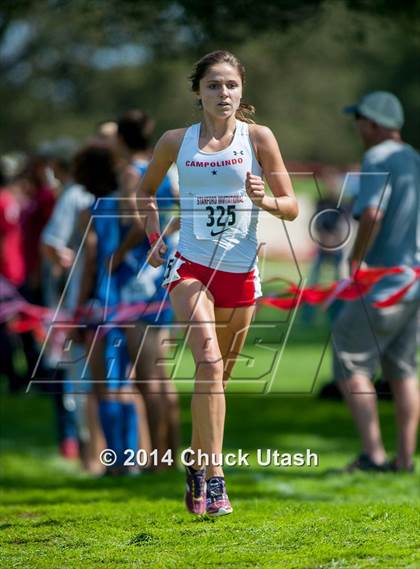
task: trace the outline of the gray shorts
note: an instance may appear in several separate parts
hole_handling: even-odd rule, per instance
[[[401,303],[391,307],[382,309],[374,308],[365,300],[357,300],[346,303],[333,325],[332,334],[334,357],[334,378],[338,380],[347,379],[357,373],[373,378],[380,363],[382,370],[382,376],[384,380],[397,380],[413,377],[417,377],[418,363],[417,351],[420,344],[420,300],[409,303]]]

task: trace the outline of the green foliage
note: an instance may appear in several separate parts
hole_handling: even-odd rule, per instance
[[[296,2],[266,2],[262,5],[250,1],[200,3],[189,0],[130,1],[42,0],[3,3],[0,12],[0,103],[7,111],[3,118],[3,131],[8,133],[0,141],[0,152],[34,147],[44,140],[68,135],[81,140],[91,134],[95,123],[132,107],[143,107],[154,115],[158,124],[157,135],[166,129],[187,124],[198,117],[187,79],[194,61],[209,49],[230,48],[243,60],[249,73],[245,99],[257,106],[257,121],[270,125],[277,134],[286,160],[317,160],[345,164],[358,158],[361,150],[349,119],[341,116],[342,106],[357,99],[366,89],[390,89],[402,98],[408,119],[404,134],[408,142],[420,147],[420,128],[417,98],[419,79],[416,69],[420,54],[418,3],[381,2],[376,13],[375,2],[330,2],[319,0]]]

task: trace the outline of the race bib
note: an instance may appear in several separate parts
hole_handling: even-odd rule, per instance
[[[166,287],[173,282],[178,281],[181,277],[178,272],[179,268],[184,264],[185,260],[175,256],[171,256],[168,260],[165,268],[164,279],[162,283],[162,287]]]
[[[238,236],[245,236],[248,232],[251,219],[252,202],[244,192],[227,196],[194,196],[194,210],[193,225],[196,239],[217,240],[224,234]]]

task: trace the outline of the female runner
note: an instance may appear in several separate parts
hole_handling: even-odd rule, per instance
[[[168,288],[177,320],[189,325],[188,342],[196,364],[195,386],[192,401],[192,433],[190,459],[191,466],[187,467],[186,506],[192,513],[219,516],[231,513],[232,508],[227,495],[223,471],[217,459],[222,452],[225,412],[224,388],[237,356],[241,352],[254,311],[256,298],[261,295],[257,267],[257,231],[258,211],[262,209],[282,219],[294,220],[298,213],[297,202],[274,135],[269,128],[255,124],[248,118],[255,110],[241,101],[245,77],[245,69],[235,56],[225,51],[216,51],[205,56],[197,62],[190,78],[202,112],[202,121],[190,127],[167,131],[158,142],[151,162],[142,180],[141,193],[147,197],[146,231],[151,247],[149,263],[156,268],[164,263],[165,245],[160,234],[158,211],[153,197],[168,169],[175,161],[179,172],[181,215],[180,239],[177,254],[168,260],[164,284]],[[274,196],[265,194],[263,174]]]

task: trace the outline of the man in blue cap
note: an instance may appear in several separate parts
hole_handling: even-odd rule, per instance
[[[418,280],[401,301],[386,308],[376,308],[372,305],[389,297],[415,277],[413,268],[420,266],[420,155],[410,146],[402,142],[400,131],[404,122],[403,107],[396,96],[383,90],[367,94],[356,104],[343,110],[355,117],[357,129],[366,149],[361,170],[360,191],[354,205],[353,214],[359,224],[351,259],[352,272],[365,262],[368,267],[404,267],[404,273],[383,278],[365,297],[346,304],[333,327],[334,360],[335,374],[340,389],[350,409],[361,438],[362,452],[346,470],[395,471],[414,471],[413,461],[420,411],[417,353],[419,341],[420,284]],[[379,424],[376,395],[372,380],[380,362],[383,378],[390,383],[395,401],[398,435],[397,454],[394,460],[387,461]]]

